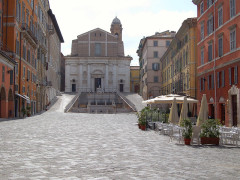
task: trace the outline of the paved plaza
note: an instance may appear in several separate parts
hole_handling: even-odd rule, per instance
[[[137,128],[137,116],[133,113],[112,115],[63,113],[64,108],[70,99],[70,95],[59,96],[59,100],[52,106],[50,110],[40,115],[24,119],[0,122],[0,180],[6,180],[17,179],[21,180],[36,179],[46,179],[57,180],[94,179],[98,180],[117,179],[127,180],[134,179],[168,179],[220,179],[227,180],[240,178],[240,148],[234,147],[198,146],[187,146],[181,145],[176,142],[168,142],[169,138],[154,131],[142,131]]]

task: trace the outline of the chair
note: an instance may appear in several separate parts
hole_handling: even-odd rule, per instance
[[[178,126],[172,126],[172,132],[171,130],[169,135],[170,137],[169,142],[172,142],[173,139],[177,140],[180,145],[181,141],[183,144],[184,141],[182,133],[183,132],[183,128]]]
[[[191,144],[195,144],[194,143],[196,139],[197,144],[200,145],[200,139],[201,127],[197,126],[193,126],[193,133],[192,137]]]

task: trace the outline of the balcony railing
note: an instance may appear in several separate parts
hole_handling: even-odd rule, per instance
[[[37,45],[38,42],[37,37],[35,35],[26,23],[22,23],[22,30],[24,30],[27,34],[28,32],[28,34]]]

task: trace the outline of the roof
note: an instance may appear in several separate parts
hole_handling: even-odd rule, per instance
[[[121,24],[121,22],[117,17],[117,16],[113,19],[112,24],[112,25],[115,24]]]
[[[130,69],[133,70],[139,70],[140,68],[140,66],[130,66]]]
[[[62,44],[64,41],[64,40],[59,27],[56,19],[55,15],[53,14],[51,8],[50,10],[49,8],[48,13],[52,21],[58,36]]]

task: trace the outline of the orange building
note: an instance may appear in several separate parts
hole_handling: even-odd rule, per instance
[[[0,118],[6,118],[13,117],[14,115],[14,94],[13,96],[14,88],[14,77],[13,79],[14,73],[14,67],[15,63],[11,55],[12,55],[9,51],[7,47],[3,42],[3,33],[2,35],[3,29],[3,21],[2,19],[4,11],[3,6],[4,5],[2,1],[0,1],[0,23],[1,21],[0,28],[0,77]]]
[[[33,114],[36,112],[36,85],[37,63],[37,51],[38,45],[37,16],[40,16],[40,12],[38,10],[38,0],[4,0],[3,17],[3,42],[6,44],[10,51],[14,56],[16,62],[15,71],[15,113],[14,111],[16,117],[22,116],[24,111],[29,107],[30,107]]]
[[[208,102],[209,112],[209,116],[216,119],[220,119],[223,124],[229,126],[240,126],[240,82],[239,78],[240,60],[240,6],[240,0],[220,0],[216,1],[212,0],[193,0],[193,3],[197,5],[198,12],[197,21],[197,34],[198,32],[197,41],[197,49],[198,53],[197,72],[198,90],[197,97],[200,101],[203,94],[206,94]]]

